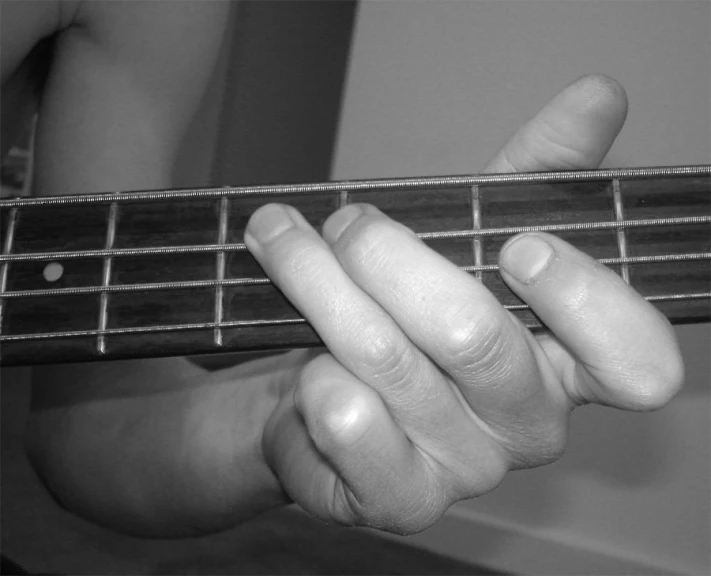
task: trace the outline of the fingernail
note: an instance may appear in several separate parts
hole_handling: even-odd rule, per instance
[[[349,226],[360,216],[364,213],[363,208],[358,204],[352,204],[340,209],[330,216],[323,225],[322,234],[324,239],[330,244],[335,243]]]
[[[261,244],[265,244],[270,242],[297,224],[293,216],[293,210],[288,210],[288,207],[277,204],[270,204],[260,208],[253,214],[248,223],[245,233],[245,237],[249,236]]]
[[[331,244],[335,243],[351,225],[356,220],[363,214],[374,216],[383,216],[382,212],[374,206],[365,204],[350,204],[340,209],[329,217],[323,225],[322,234],[325,240]]]
[[[553,247],[541,237],[533,235],[524,235],[515,238],[504,246],[500,259],[500,267],[506,272],[523,284],[531,284],[541,273],[551,260],[555,253]]]

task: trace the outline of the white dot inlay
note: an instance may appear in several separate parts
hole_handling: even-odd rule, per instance
[[[47,264],[43,271],[43,275],[46,281],[51,282],[55,282],[61,278],[63,274],[64,270],[63,266],[57,262],[54,262]]]

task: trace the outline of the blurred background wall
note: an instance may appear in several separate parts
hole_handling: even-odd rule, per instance
[[[428,175],[477,172],[510,135],[560,89],[584,73],[599,72],[613,76],[625,86],[631,103],[627,124],[605,162],[604,167],[709,163],[711,156],[711,51],[709,3],[688,1],[468,1],[432,0],[402,2],[364,0],[360,3],[333,175],[335,179]],[[682,394],[660,413],[630,414],[591,406],[574,413],[568,454],[554,466],[511,474],[495,493],[455,506],[440,525],[412,539],[424,546],[519,574],[709,574],[709,545],[709,324],[677,329],[687,363],[687,384]]]

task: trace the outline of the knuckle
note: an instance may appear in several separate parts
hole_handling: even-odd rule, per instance
[[[396,503],[389,498],[381,497],[366,503],[359,502],[350,491],[346,490],[342,494],[340,508],[347,511],[346,518],[356,519],[352,523],[403,535],[410,535],[421,531],[433,525],[444,513],[448,507],[423,493],[420,498],[408,498],[400,497]]]
[[[402,478],[398,483],[398,489],[374,489],[356,492],[348,485],[340,479],[335,482],[328,507],[331,517],[341,524],[365,526],[403,535],[413,534],[422,531],[437,522],[455,500],[447,491],[443,490],[443,485],[435,478],[431,477],[423,482],[415,482],[410,478]]]
[[[534,449],[532,459],[531,457],[532,465],[528,467],[535,467],[547,465],[558,461],[564,454],[567,448],[568,436],[566,427],[558,427],[551,429],[544,434],[543,438],[539,438],[538,442]]]
[[[567,426],[543,431],[531,432],[530,431],[512,435],[506,440],[505,447],[510,452],[513,469],[529,469],[544,466],[558,461],[565,453],[568,441]]]
[[[507,364],[510,349],[507,334],[500,319],[493,309],[478,310],[464,309],[452,314],[450,320],[446,322],[441,339],[441,347],[454,371],[465,373],[496,373],[501,371]]]
[[[414,364],[414,355],[403,333],[396,333],[381,330],[376,327],[370,327],[364,330],[363,338],[360,345],[359,356],[360,367],[372,377],[391,384],[400,384],[408,381],[411,375]]]

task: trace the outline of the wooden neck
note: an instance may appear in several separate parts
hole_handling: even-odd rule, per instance
[[[0,264],[0,342],[3,365],[159,356],[320,345],[319,337],[271,283],[242,244],[243,229],[254,210],[269,201],[295,205],[317,229],[329,214],[346,203],[369,202],[416,231],[425,243],[483,282],[507,308],[532,329],[544,329],[536,315],[503,284],[496,266],[499,249],[509,236],[523,231],[544,230],[558,235],[612,268],[675,323],[709,321],[711,238],[711,166],[680,167],[338,182],[320,184],[154,191],[0,200],[3,247]]]

